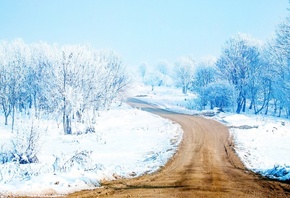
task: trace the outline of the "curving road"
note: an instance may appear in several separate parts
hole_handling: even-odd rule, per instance
[[[170,161],[166,165],[166,166],[156,173],[132,179],[122,179],[114,181],[102,181],[103,187],[93,190],[87,190],[74,193],[68,197],[162,197],[264,197],[290,197],[290,184],[278,182],[266,179],[247,170],[245,168],[233,150],[227,127],[213,120],[193,116],[178,114],[162,110],[150,105],[143,103],[136,99],[128,99],[130,105],[153,113],[176,122],[181,125],[184,131],[184,135],[178,151]]]

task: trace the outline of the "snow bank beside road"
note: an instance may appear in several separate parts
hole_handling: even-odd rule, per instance
[[[182,137],[182,131],[179,125],[173,123],[158,116],[129,107],[125,105],[105,112],[100,112],[95,125],[95,133],[91,133],[79,135],[62,135],[61,129],[58,129],[56,124],[51,121],[44,121],[41,124],[48,128],[47,132],[42,135],[42,144],[39,154],[38,152],[39,163],[20,165],[12,162],[0,164],[0,195],[32,195],[37,196],[42,195],[47,195],[64,194],[78,190],[94,188],[100,186],[100,180],[109,180],[124,177],[135,177],[146,173],[150,173],[155,171],[162,167],[175,152]],[[3,127],[0,130],[0,148],[10,149],[7,143],[14,137],[11,133],[10,129]]]
[[[282,180],[290,180],[290,156],[289,158],[290,150],[290,121],[279,118],[256,116],[234,115],[223,115],[222,119],[230,128],[231,135],[233,136],[235,143],[235,148],[240,158],[248,169],[252,170],[270,178]]]

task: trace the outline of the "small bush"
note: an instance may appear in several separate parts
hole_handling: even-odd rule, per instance
[[[40,127],[36,125],[32,122],[33,123],[29,126],[25,127],[24,126],[23,124],[21,131],[19,126],[17,130],[17,132],[15,138],[11,140],[11,142],[10,146],[7,146],[6,150],[3,149],[3,145],[0,154],[0,163],[3,164],[9,162],[13,162],[21,164],[25,164],[36,163],[38,162],[37,153],[39,152],[40,148],[39,140],[40,138]]]
[[[85,134],[90,133],[95,133],[95,128],[93,127],[87,127],[85,133]]]
[[[87,170],[85,169],[91,169],[91,155],[92,151],[83,150],[83,151],[78,152],[78,151],[72,156],[67,159],[66,156],[60,156],[62,157],[55,156],[55,162],[53,163],[53,167],[54,173],[59,172],[66,172],[74,168]]]

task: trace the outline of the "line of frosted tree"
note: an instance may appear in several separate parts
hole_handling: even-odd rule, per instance
[[[42,115],[49,115],[60,123],[63,127],[64,134],[69,134],[73,133],[72,122],[77,122],[85,124],[89,127],[95,120],[96,112],[101,109],[107,109],[127,83],[127,80],[121,58],[113,52],[109,51],[97,51],[87,46],[75,45],[64,46],[52,45],[42,43],[26,44],[22,40],[18,39],[11,42],[4,41],[0,42],[0,103],[4,118],[5,125],[12,125],[12,132],[16,121],[15,116],[17,114],[31,115],[36,118]]]
[[[170,63],[161,62],[152,74],[146,75],[146,70],[147,66],[144,64],[139,66],[139,71],[142,76],[145,83],[152,86],[152,91],[157,86],[169,84],[173,84],[181,88],[184,95],[189,90],[198,94],[198,99],[193,103],[191,108],[205,109],[207,107],[211,109],[217,107],[224,110],[239,113],[249,111],[258,114],[270,114],[278,116],[284,115],[289,118],[290,114],[290,18],[286,18],[282,23],[277,26],[275,37],[266,43],[263,43],[249,35],[243,34],[238,34],[228,39],[222,48],[221,54],[217,59],[211,58],[196,62],[190,57],[184,57],[174,64],[171,72],[166,72],[166,77],[170,76],[173,83],[165,79],[163,71],[168,71]]]

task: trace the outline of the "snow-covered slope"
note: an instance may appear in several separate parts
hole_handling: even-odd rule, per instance
[[[100,186],[102,180],[110,180],[122,177],[133,177],[156,171],[167,162],[170,157],[175,153],[182,136],[182,131],[180,126],[157,116],[124,105],[120,107],[115,106],[112,110],[100,112],[95,125],[95,132],[78,135],[62,135],[61,128],[57,128],[57,124],[52,121],[43,121],[40,125],[46,129],[44,134],[41,134],[39,151],[38,155],[39,163],[25,164],[20,165],[14,162],[0,164],[0,195],[45,195],[64,194],[78,190],[94,188]],[[16,134],[12,134],[10,128],[6,127],[1,123],[0,136],[0,146],[2,153],[11,148],[11,140],[16,139]],[[25,125],[23,122],[22,129]]]

